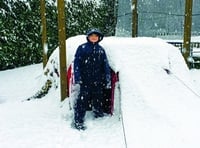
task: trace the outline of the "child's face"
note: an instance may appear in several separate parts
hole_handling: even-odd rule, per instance
[[[91,34],[91,36],[90,34],[88,38],[90,42],[94,43],[98,42],[99,38],[100,37],[96,34]]]

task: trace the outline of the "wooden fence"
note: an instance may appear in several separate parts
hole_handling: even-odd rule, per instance
[[[190,61],[189,59],[190,64],[190,68],[200,68],[200,42],[191,42],[190,45],[190,55],[189,53],[190,57],[189,56]],[[184,50],[183,43],[184,42],[175,42],[171,41],[167,43],[171,44],[174,45],[174,46],[179,48],[179,49],[183,54],[183,48]]]
[[[183,42],[175,42],[172,41],[168,42],[168,43],[173,45],[177,47],[182,51],[183,49]],[[198,48],[199,48],[200,51],[200,42],[191,42],[190,47],[191,49]]]

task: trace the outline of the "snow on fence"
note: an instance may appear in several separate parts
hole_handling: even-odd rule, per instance
[[[190,45],[190,57],[189,57],[190,59],[191,67],[195,67],[195,64],[200,64],[200,42],[191,42]],[[175,42],[172,41],[168,42],[168,43],[173,45],[179,48],[179,49],[183,54],[183,48],[184,50],[183,44],[184,46],[183,42]]]
[[[175,42],[172,41],[168,42],[168,43],[173,45],[177,47],[182,51],[183,49],[183,42]],[[199,49],[199,53],[200,51],[200,42],[191,42],[190,45],[191,50],[192,49],[196,48],[194,49]]]

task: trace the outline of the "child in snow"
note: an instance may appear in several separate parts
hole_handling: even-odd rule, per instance
[[[74,64],[74,71],[75,87],[79,86],[80,92],[74,106],[74,120],[73,125],[76,129],[80,130],[84,130],[86,128],[84,125],[84,119],[86,112],[87,109],[88,111],[88,107],[92,109],[95,118],[102,117],[104,116],[103,109],[103,89],[107,88],[111,88],[110,74],[110,70],[106,54],[104,50],[99,44],[99,43],[103,38],[103,34],[97,29],[92,29],[87,32],[86,36],[87,42],[83,44],[78,47],[75,55]]]

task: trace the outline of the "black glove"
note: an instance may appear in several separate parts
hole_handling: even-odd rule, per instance
[[[111,82],[108,82],[105,87],[107,89],[111,89]]]

